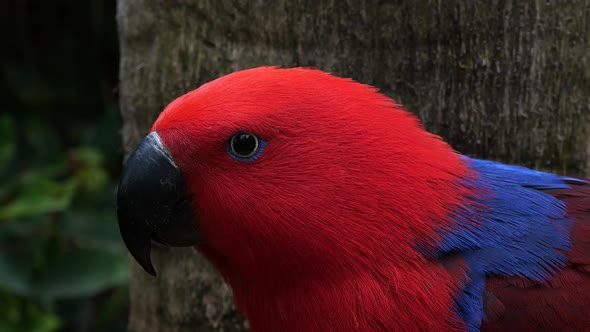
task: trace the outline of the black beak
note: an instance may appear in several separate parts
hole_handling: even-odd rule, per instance
[[[143,267],[145,271],[155,277],[156,273],[150,258],[151,240],[170,246],[182,247],[200,244],[200,238],[192,206],[192,200],[186,191],[186,180],[169,152],[163,145],[157,133],[152,131],[140,144],[128,159],[122,174],[118,189],[117,200],[117,210],[119,227],[123,239],[129,251],[136,261]]]

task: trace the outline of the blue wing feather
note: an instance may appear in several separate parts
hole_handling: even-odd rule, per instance
[[[474,170],[478,178],[467,183],[486,193],[481,196],[469,198],[469,202],[457,210],[454,217],[456,223],[454,227],[442,232],[443,241],[435,250],[434,255],[441,257],[450,253],[462,255],[467,267],[467,275],[469,280],[456,300],[456,309],[459,315],[468,325],[471,331],[479,331],[479,327],[484,316],[483,303],[486,276],[518,276],[542,282],[548,280],[567,263],[567,258],[561,253],[571,249],[570,233],[572,226],[572,220],[566,216],[566,207],[564,202],[540,190],[569,188],[568,182],[584,182],[584,181],[529,169],[524,167],[507,165],[495,162],[463,157],[466,164]],[[477,211],[479,224],[468,223]],[[477,208],[480,204],[484,206],[483,210]]]

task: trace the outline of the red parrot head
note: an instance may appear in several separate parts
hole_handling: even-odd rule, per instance
[[[413,248],[436,237],[434,230],[463,195],[449,180],[465,174],[460,159],[441,139],[421,129],[418,119],[372,87],[312,69],[263,67],[238,72],[222,77],[176,99],[160,114],[150,133],[128,160],[119,188],[118,207],[120,229],[131,253],[148,272],[154,273],[149,258],[150,240],[173,246],[198,246],[229,279],[270,281],[280,277],[287,279],[309,275],[318,280],[324,276],[332,278],[346,270],[359,270],[396,261],[403,265],[423,258]]]

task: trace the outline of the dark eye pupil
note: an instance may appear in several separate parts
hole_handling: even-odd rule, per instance
[[[235,154],[241,157],[249,157],[256,153],[259,143],[257,137],[253,135],[245,133],[241,133],[234,136],[231,141],[231,147]]]

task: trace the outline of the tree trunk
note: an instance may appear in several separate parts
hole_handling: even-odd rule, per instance
[[[219,76],[241,69],[263,65],[312,66],[376,86],[419,116],[428,130],[439,134],[464,154],[576,175],[590,172],[590,2],[582,0],[554,3],[550,1],[437,1],[283,0],[271,1],[187,0],[118,0],[118,17],[121,54],[121,110],[124,122],[123,141],[125,152],[129,153],[147,132],[151,124],[163,107],[177,96]],[[238,331],[246,328],[234,312],[230,292],[210,265],[191,250],[156,248],[153,257],[160,277],[152,279],[133,263],[131,269],[131,301],[130,330],[137,331]]]

